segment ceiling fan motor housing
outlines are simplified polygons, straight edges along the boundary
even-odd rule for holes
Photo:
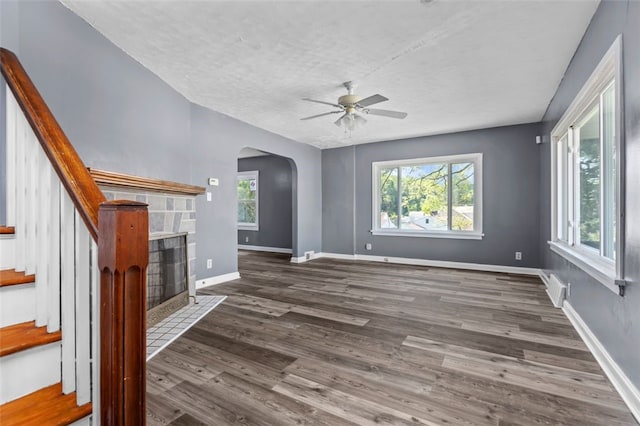
[[[346,108],[355,106],[356,103],[362,99],[362,97],[356,95],[350,94],[349,94],[341,96],[338,100],[338,103]]]

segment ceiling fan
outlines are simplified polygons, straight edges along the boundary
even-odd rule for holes
[[[350,81],[343,84],[349,93],[340,97],[336,103],[321,101],[308,98],[302,98],[306,101],[328,105],[338,108],[338,110],[315,115],[303,118],[300,120],[308,120],[334,114],[342,113],[344,114],[333,123],[337,126],[345,128],[350,131],[365,124],[367,121],[361,114],[377,115],[399,119],[404,119],[408,113],[381,109],[368,108],[369,106],[383,102],[389,99],[378,94],[363,98],[353,93],[354,87],[353,83]]]

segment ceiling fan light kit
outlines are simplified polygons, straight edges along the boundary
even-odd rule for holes
[[[346,130],[351,131],[364,125],[368,121],[358,113],[372,115],[377,115],[391,118],[404,119],[408,114],[404,112],[367,108],[368,106],[383,102],[389,99],[381,95],[377,94],[364,98],[353,93],[354,87],[353,83],[349,81],[343,84],[347,90],[347,94],[339,97],[337,103],[316,100],[308,98],[302,98],[306,101],[323,104],[339,108],[337,111],[332,111],[302,118],[301,120],[308,120],[338,113],[345,113],[333,123],[339,127],[344,127]]]

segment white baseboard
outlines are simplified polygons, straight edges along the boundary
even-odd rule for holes
[[[548,287],[549,285],[549,278],[543,269],[540,269],[539,272],[539,277],[545,285],[545,287]]]
[[[292,249],[286,248],[270,247],[250,245],[242,245],[238,244],[238,249],[242,250],[259,251],[268,252],[281,253],[290,254],[292,253]]]
[[[358,254],[352,255],[329,253],[322,252],[315,255],[314,258],[319,258],[323,257],[327,258],[359,260],[388,263],[404,264],[411,265],[425,266],[460,269],[496,272],[540,276],[540,269],[536,268],[516,267],[499,265],[481,264],[458,262],[421,259],[394,257],[366,255]]]
[[[357,260],[356,255],[348,254],[332,253],[328,253],[322,252],[317,254],[315,257],[318,258],[330,258],[334,259],[351,260]]]
[[[613,385],[629,408],[636,420],[640,422],[640,391],[629,379],[618,365],[609,354],[606,349],[593,333],[588,326],[567,300],[565,300],[562,309],[565,314],[576,330],[599,364]]]
[[[240,278],[239,272],[234,272],[211,277],[199,280],[196,281],[196,289],[199,289],[211,286],[238,279]]]
[[[290,260],[291,263],[303,263],[317,258],[320,257],[321,253],[315,253],[315,251],[307,251],[303,256],[297,257],[292,256]]]

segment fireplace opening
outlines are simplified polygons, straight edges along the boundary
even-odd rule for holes
[[[147,273],[147,326],[150,327],[183,306],[188,305],[188,262],[186,234],[180,234],[155,238],[149,241],[149,261]]]

